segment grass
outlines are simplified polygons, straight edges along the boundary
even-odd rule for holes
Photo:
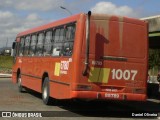
[[[8,56],[0,56],[0,73],[11,73],[12,72],[13,58],[14,57]]]

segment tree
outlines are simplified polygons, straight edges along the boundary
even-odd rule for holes
[[[160,65],[160,50],[158,49],[150,49],[149,52],[149,69],[152,69],[153,70],[153,74],[155,74],[155,69],[157,68],[158,71],[160,68],[159,69]]]

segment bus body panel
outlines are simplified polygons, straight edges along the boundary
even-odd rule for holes
[[[72,91],[72,98],[76,98],[90,100],[123,100],[138,101],[145,101],[146,99],[146,95],[142,94],[138,94],[126,93],[119,93],[109,92],[111,93],[107,92],[103,92],[91,91]]]
[[[42,88],[42,82],[43,76],[46,72],[48,74],[50,86],[50,96],[59,99],[66,99],[71,98],[70,92],[71,94],[72,79],[75,78],[74,64],[78,64],[76,63],[81,60],[77,58],[80,56],[76,54],[74,54],[70,57],[47,57],[27,56],[17,57],[17,61],[21,61],[22,66],[20,63],[15,63],[13,67],[13,76],[12,78],[14,83],[17,83],[17,72],[19,68],[20,70],[22,80],[22,84],[23,86],[34,90],[38,92],[41,92]],[[63,25],[67,23],[74,22],[76,22],[76,27],[77,29],[75,35],[75,44],[77,44],[78,45],[74,45],[74,50],[73,52],[77,53],[81,51],[79,50],[82,46],[78,46],[81,44],[83,32],[85,20],[85,16],[84,14],[80,14],[74,16],[69,19],[66,19],[43,26],[23,32],[19,34],[18,34],[17,38],[23,36],[40,31],[44,29],[52,28]],[[75,61],[77,62],[73,62],[73,60]],[[68,67],[67,69],[65,68]]]
[[[54,58],[52,58],[52,61],[54,65],[53,65],[52,69],[52,73],[50,73],[51,77],[50,78],[50,86],[52,93],[51,91],[51,96],[53,96],[58,99],[67,98],[70,96],[70,89],[72,78],[72,68],[73,64],[72,59],[71,57],[61,57],[63,58],[58,58],[57,61],[53,62],[54,60]]]
[[[20,57],[16,57],[14,61],[14,64],[12,68],[12,81],[13,83],[17,83],[17,78],[18,76],[17,75],[18,69],[22,68],[21,67],[22,62],[22,58]]]
[[[148,55],[147,48],[148,50],[147,31],[147,25],[145,22],[141,22],[134,20],[133,23],[130,19],[119,17],[113,17],[107,16],[105,21],[104,17],[99,18],[93,17],[91,18],[90,39],[90,46],[88,74],[87,76],[81,76],[78,80],[77,78],[77,83],[85,85],[92,88],[91,92],[92,91],[104,91],[107,93],[111,93],[113,92],[118,95],[122,93],[129,95],[127,98],[129,100],[135,100],[131,96],[136,94],[141,94],[144,101],[146,98],[146,90],[147,72],[148,62],[147,64]],[[84,68],[85,49],[86,44],[84,39],[81,57],[81,71],[79,74],[83,73]],[[115,99],[112,96],[106,98],[110,98]],[[136,99],[139,100],[138,96]],[[78,96],[78,90],[77,93]]]

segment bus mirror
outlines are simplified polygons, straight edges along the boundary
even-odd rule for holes
[[[12,45],[12,49],[15,49],[16,43],[17,42],[13,42]]]
[[[15,50],[16,46],[16,42],[13,42],[11,52],[11,56],[15,57],[16,55],[16,48]]]

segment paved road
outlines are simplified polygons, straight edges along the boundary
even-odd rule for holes
[[[155,113],[156,111],[159,112],[160,110],[160,102],[159,100],[151,99],[146,102],[122,102],[110,101],[104,102],[106,101],[83,102],[63,101],[57,101],[56,104],[53,104],[49,106],[47,106],[43,104],[41,99],[41,95],[35,92],[31,91],[20,93],[18,91],[17,85],[13,84],[12,83],[10,78],[0,78],[0,111],[49,111],[51,112],[48,112],[49,117],[51,115],[56,115],[55,119],[61,119],[59,120],[66,119],[75,119],[75,116],[77,120],[84,119],[84,118],[88,120],[97,120],[97,115],[99,120],[100,119],[107,119],[104,117],[108,117],[108,119],[135,119],[131,117],[128,118],[127,115],[125,118],[124,116],[131,113],[144,113],[144,111]],[[47,113],[43,113],[46,114],[47,114]],[[62,116],[64,117],[59,117]]]

